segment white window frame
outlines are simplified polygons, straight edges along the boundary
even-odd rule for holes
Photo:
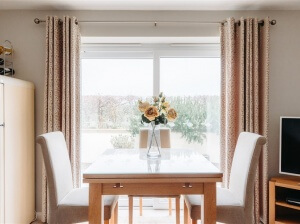
[[[82,44],[81,53],[81,59],[144,59],[153,59],[153,95],[158,95],[160,92],[160,59],[163,58],[220,58],[220,44]]]

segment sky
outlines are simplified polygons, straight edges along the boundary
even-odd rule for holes
[[[153,59],[82,59],[82,95],[110,95],[121,96],[132,95],[144,97],[153,95]],[[184,96],[207,95],[220,95],[220,58],[161,58],[160,63],[160,92],[164,92],[165,96]]]

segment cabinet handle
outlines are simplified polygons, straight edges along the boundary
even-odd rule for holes
[[[112,187],[115,188],[123,188],[125,186],[121,185],[121,183],[117,183]]]
[[[5,126],[4,122],[3,124],[0,124],[0,127],[4,127]]]
[[[186,183],[181,187],[186,188],[192,188],[192,185],[190,183]]]

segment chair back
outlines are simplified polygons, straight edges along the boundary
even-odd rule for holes
[[[51,212],[55,212],[60,201],[73,189],[72,174],[70,161],[68,153],[67,147],[64,136],[62,132],[52,132],[50,133],[44,134],[37,137],[37,141],[41,146],[46,171],[48,188],[49,189],[50,209],[50,219],[51,217]]]
[[[168,128],[160,128],[160,147],[163,148],[171,148],[170,137],[170,129]],[[139,148],[147,148],[147,145],[149,133],[149,129],[145,128],[144,129],[140,129],[139,138]]]
[[[229,190],[233,192],[237,199],[241,202],[243,206],[247,206],[253,207],[254,199],[254,186],[256,169],[257,169],[262,147],[266,142],[266,138],[257,134],[246,132],[242,132],[239,136],[235,150],[232,164],[229,185]]]

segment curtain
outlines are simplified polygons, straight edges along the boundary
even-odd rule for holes
[[[56,17],[48,16],[46,20],[46,67],[44,89],[44,116],[43,131],[44,133],[56,131],[62,131],[65,137],[69,153],[71,163],[74,187],[78,187],[80,182],[80,156],[79,147],[80,115],[80,72],[79,68],[80,58],[80,31],[75,18],[66,16],[61,20]],[[47,223],[47,212],[48,208],[47,193],[47,185],[45,169],[43,166],[42,193],[42,221]]]
[[[226,23],[221,25],[221,103],[221,168],[224,174],[224,185],[228,186],[229,177],[236,143],[240,132],[245,131],[261,134],[266,137],[268,136],[268,106],[269,98],[268,94],[269,90],[269,18],[263,20],[263,25],[259,23],[257,18],[240,19],[238,23],[233,18],[229,18]],[[267,224],[267,206],[268,198],[267,194],[268,172],[268,156],[267,145],[265,145],[261,154],[259,166],[257,170],[255,188],[255,206],[254,210],[257,223],[262,222]]]

